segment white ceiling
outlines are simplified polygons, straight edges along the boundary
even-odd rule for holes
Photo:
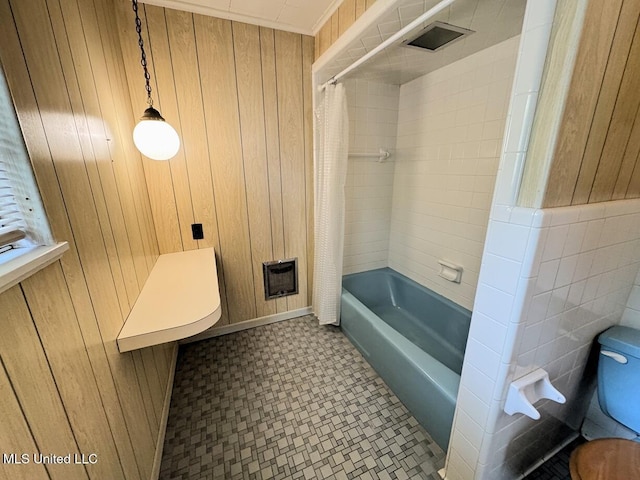
[[[515,36],[521,32],[524,15],[526,0],[457,0],[453,4],[415,29],[410,33],[357,69],[351,76],[389,84],[402,84]],[[355,39],[339,51],[329,64],[322,68],[319,79],[322,82],[336,74],[374,48],[439,2],[439,0],[398,0],[394,7],[375,20]],[[401,45],[404,39],[410,39],[422,29],[434,21],[439,21],[473,30],[474,33],[436,52],[405,47]]]
[[[310,35],[314,35],[324,23],[343,1],[341,0],[140,0],[140,2],[228,19],[288,31]]]

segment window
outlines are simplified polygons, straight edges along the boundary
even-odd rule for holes
[[[56,245],[53,239],[39,194],[7,85],[2,70],[0,70],[0,293],[58,258],[69,246],[65,243]]]

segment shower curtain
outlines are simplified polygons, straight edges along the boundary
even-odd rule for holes
[[[323,98],[317,114],[316,131],[316,143],[317,149],[314,166],[314,208],[315,244],[312,307],[321,324],[339,324],[339,315],[344,242],[345,195],[344,191],[347,169],[349,127],[345,87],[341,84],[328,84],[323,93]]]

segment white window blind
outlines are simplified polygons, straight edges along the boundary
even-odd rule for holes
[[[55,243],[46,216],[25,144],[1,64],[0,67],[0,294],[59,259],[69,247],[67,242]]]
[[[8,88],[2,71],[0,69],[0,255],[16,248],[43,245],[50,245],[54,243],[39,195],[38,190]]]
[[[25,238],[26,234],[26,225],[22,218],[22,214],[17,202],[11,183],[11,179],[9,173],[4,157],[0,157],[0,252],[8,250],[17,242]]]

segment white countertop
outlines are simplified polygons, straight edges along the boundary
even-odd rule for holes
[[[134,306],[117,338],[119,352],[123,352],[186,338],[208,329],[218,321],[221,315],[221,308],[214,248],[202,249],[161,255],[154,266]]]

